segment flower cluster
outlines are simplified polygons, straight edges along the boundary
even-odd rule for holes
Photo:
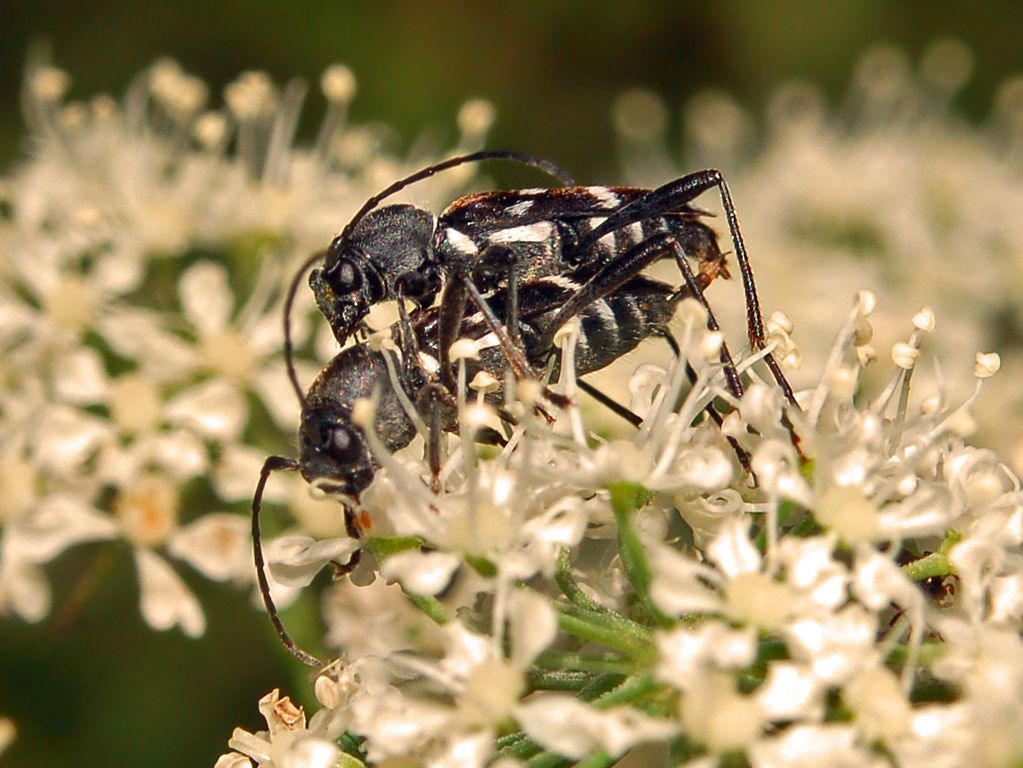
[[[277,690],[258,702],[266,731],[235,730],[217,768],[385,765],[611,765],[623,759],[694,766],[1011,766],[1023,759],[1023,498],[1017,478],[994,453],[965,442],[994,400],[1010,447],[1018,438],[1004,415],[1016,392],[999,391],[998,355],[976,355],[973,391],[961,390],[962,349],[991,348],[983,327],[967,324],[966,305],[994,316],[1012,306],[1011,255],[1018,253],[1019,87],[1008,84],[986,134],[964,129],[943,109],[969,69],[968,53],[946,41],[925,57],[919,76],[888,50],[866,58],[844,114],[828,117],[810,89],[788,89],[774,100],[766,149],[746,162],[747,117],[724,98],[708,98],[690,110],[695,165],[738,165],[732,182],[767,304],[787,307],[769,318],[770,345],[798,385],[794,404],[763,373],[761,355],[736,355],[745,391],[739,399],[723,383],[720,333],[707,331],[702,307],[684,301],[673,324],[680,355],[649,343],[647,363],[616,368],[639,428],[608,430],[614,416],[590,403],[537,411],[538,390],[521,381],[505,411],[518,415],[500,450],[476,445],[474,429],[501,422],[482,397],[458,390],[458,434],[446,437],[437,494],[419,440],[393,456],[373,441],[374,402],[362,400],[353,411],[381,468],[360,501],[365,554],[357,571],[322,592],[323,649],[333,657],[312,682],[318,709],[311,717]],[[50,66],[31,67],[23,91],[34,155],[0,187],[0,612],[36,622],[52,609],[45,566],[70,547],[91,540],[124,547],[136,561],[143,617],[152,627],[202,635],[205,614],[174,565],[250,589],[253,579],[246,509],[267,451],[286,453],[299,416],[280,355],[282,290],[297,264],[322,247],[369,195],[442,153],[434,146],[400,159],[387,151],[387,133],[345,119],[356,85],[348,69],[332,66],[321,81],[328,108],[312,147],[295,144],[305,86],[276,87],[261,73],[247,73],[226,89],[223,109],[207,110],[205,84],[163,60],[139,77],[119,104],[106,97],[67,103],[68,77]],[[267,501],[288,506],[295,526],[266,542],[274,599],[282,606],[328,564],[352,553],[336,502],[285,476],[267,487]],[[657,128],[660,102],[633,92],[617,112],[629,167],[648,184],[673,174]],[[308,382],[335,347],[325,323],[309,324],[309,312],[296,316],[299,377]],[[458,152],[478,148],[493,116],[488,104],[469,102],[459,116]],[[582,403],[573,370],[574,326],[558,333],[564,360],[555,389]],[[435,204],[452,198],[466,174],[451,171],[408,191]],[[937,304],[950,332],[935,334],[935,312],[922,309],[904,339],[892,337],[908,301]],[[834,285],[875,287],[858,295],[833,344]],[[925,337],[953,363],[948,380],[921,362]],[[709,296],[729,331],[742,302],[726,300],[716,284]],[[15,736],[12,721],[0,717],[0,750]]]
[[[725,388],[719,357],[721,334],[706,331],[702,307],[688,300],[676,318],[683,355],[663,367],[642,365],[630,379],[631,406],[644,422],[627,438],[603,439],[588,431],[576,406],[550,424],[527,409],[499,454],[483,457],[470,447],[479,404],[462,402],[461,435],[452,437],[440,494],[430,493],[420,447],[389,456],[373,444],[382,468],[362,501],[373,568],[331,588],[323,598],[328,645],[343,652],[314,681],[321,710],[281,736],[271,717],[269,734],[236,733],[220,765],[336,765],[338,744],[352,764],[407,759],[429,766],[536,765],[611,765],[630,752],[685,765],[854,766],[1012,765],[1023,756],[1023,557],[1023,498],[1017,478],[988,451],[967,446],[973,399],[950,403],[942,390],[911,396],[910,382],[935,317],[927,308],[915,315],[909,336],[892,347],[891,380],[872,396],[859,385],[864,368],[876,358],[868,343],[876,298],[860,293],[814,387],[801,391],[795,408],[744,359],[745,395],[736,402]],[[977,388],[999,368],[997,355],[976,356]],[[734,408],[719,428],[703,411],[724,399]],[[355,417],[371,435],[372,403],[364,400]],[[571,395],[577,386],[569,363],[557,385]],[[570,329],[559,338],[567,353],[577,337]],[[697,371],[689,387],[685,361]]]
[[[982,442],[997,447],[1017,469],[1023,467],[1023,444],[1018,427],[1023,408],[1023,391],[1016,384],[1023,372],[1019,297],[1023,282],[1023,227],[1017,214],[1023,207],[1023,78],[1008,79],[996,91],[988,118],[979,125],[967,124],[955,112],[956,95],[969,81],[974,55],[960,42],[945,39],[928,46],[915,67],[903,51],[882,45],[861,58],[844,99],[834,108],[813,83],[791,83],[770,94],[764,115],[754,115],[721,92],[706,92],[694,98],[684,111],[681,164],[666,132],[668,109],[654,94],[640,90],[622,94],[615,111],[626,179],[642,185],[659,184],[686,171],[702,167],[721,167],[732,188],[751,251],[753,266],[767,306],[783,307],[799,329],[801,346],[806,355],[806,373],[792,374],[799,385],[810,386],[828,348],[833,308],[845,301],[849,286],[868,288],[879,296],[879,347],[894,343],[900,315],[908,307],[930,305],[942,319],[942,331],[933,341],[934,352],[953,367],[964,349],[999,349],[1005,371],[975,412]],[[741,301],[716,301],[714,310],[731,319],[723,326],[741,329]],[[951,392],[967,392],[971,383],[952,369],[946,382]]]
[[[37,622],[51,610],[51,594],[43,567],[70,546],[89,541],[124,542],[133,554],[139,578],[141,614],[154,629],[177,627],[192,637],[204,633],[204,610],[170,563],[180,560],[211,580],[249,586],[254,582],[246,510],[266,450],[285,449],[299,417],[282,358],[281,294],[297,264],[326,243],[372,191],[434,157],[425,147],[403,160],[385,152],[386,133],[369,126],[349,125],[344,117],[356,83],[347,67],[331,66],[321,78],[327,109],[316,143],[308,149],[294,143],[306,86],[296,80],[280,90],[263,73],[248,72],[225,89],[223,108],[207,109],[205,84],[163,59],[137,78],[120,103],[102,95],[85,102],[65,102],[70,78],[51,66],[30,67],[24,85],[24,109],[31,132],[32,158],[4,180],[0,246],[0,480],[0,612]],[[344,537],[335,503],[311,500],[301,484],[282,482],[270,490],[270,501],[287,502],[300,534]],[[459,117],[462,135],[454,151],[478,149],[492,117],[488,104],[470,101]],[[296,338],[304,353],[299,372],[310,376],[318,369],[307,312],[296,318]],[[414,192],[447,200],[466,179],[455,172],[426,183]],[[328,334],[322,334],[320,357],[332,353]],[[294,589],[281,586],[277,596],[285,602]]]

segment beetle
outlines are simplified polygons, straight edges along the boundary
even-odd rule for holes
[[[453,324],[438,327],[442,377],[452,387],[447,348],[456,337],[466,301],[484,314],[506,353],[511,370],[521,379],[534,375],[517,346],[517,284],[589,266],[597,284],[618,270],[632,275],[655,260],[671,257],[686,271],[685,255],[694,260],[702,280],[729,276],[715,234],[702,220],[706,213],[690,204],[702,192],[718,189],[742,280],[747,308],[747,332],[752,351],[764,349],[766,338],[759,299],[729,188],[719,170],[711,169],[688,174],[655,189],[571,185],[570,176],[546,161],[514,152],[482,152],[450,158],[397,181],[367,201],[323,253],[313,255],[294,276],[287,304],[289,308],[302,274],[322,258],[323,264],[308,277],[318,306],[341,345],[362,326],[371,306],[390,299],[428,307],[439,293]],[[438,216],[409,204],[379,206],[386,198],[416,182],[457,165],[495,158],[511,159],[547,171],[569,186],[549,189],[528,189],[482,192],[457,199]],[[505,329],[488,312],[484,295],[502,282],[506,282],[509,300]],[[789,401],[794,403],[793,391],[770,353],[764,358]],[[583,290],[563,311],[565,320],[596,294]],[[733,368],[727,378],[735,397],[743,393]],[[539,341],[549,348],[558,324]],[[673,246],[666,246],[665,234],[671,234]],[[290,351],[290,335],[286,326],[286,348]]]
[[[320,666],[320,661],[298,646],[284,628],[271,597],[260,540],[260,511],[265,485],[275,471],[298,471],[306,481],[343,500],[347,532],[354,538],[359,536],[353,506],[372,481],[378,467],[361,426],[355,424],[352,413],[358,398],[375,398],[374,431],[388,454],[407,446],[428,422],[426,438],[432,474],[439,474],[438,430],[456,431],[458,427],[453,401],[455,394],[433,377],[438,355],[438,326],[445,322],[443,307],[418,311],[392,326],[391,335],[402,351],[400,365],[390,369],[385,353],[363,342],[346,347],[332,359],[302,397],[298,458],[268,456],[261,470],[252,503],[252,531],[257,579],[264,604],[279,637],[292,654],[310,666]],[[636,347],[645,338],[668,335],[667,326],[680,299],[694,294],[690,284],[679,287],[635,274],[579,309],[580,332],[575,349],[575,369],[579,376],[601,369]],[[540,278],[522,284],[518,296],[523,350],[528,359],[537,363],[535,340],[545,336],[563,307],[585,285],[586,272]],[[469,375],[482,370],[501,380],[508,364],[499,343],[481,348],[479,360],[470,362]],[[482,312],[469,310],[462,319],[461,328],[466,338],[482,340],[490,331]],[[495,293],[487,307],[504,321],[510,302],[506,289]],[[639,417],[598,393],[598,399],[637,424]],[[501,443],[500,433],[485,429],[474,436],[478,442]],[[500,388],[486,396],[495,405],[502,401]],[[597,392],[580,380],[583,391]]]

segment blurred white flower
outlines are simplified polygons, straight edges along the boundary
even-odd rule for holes
[[[290,701],[288,697],[281,698],[277,689],[260,699],[259,708],[267,723],[268,730],[254,733],[236,728],[228,745],[237,752],[222,755],[215,764],[217,768],[238,768],[255,765],[267,768],[335,768],[342,753],[328,735],[315,728],[307,727],[304,711]]]

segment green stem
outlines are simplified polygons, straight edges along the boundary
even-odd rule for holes
[[[948,556],[953,547],[962,540],[962,534],[956,530],[950,530],[937,551],[924,556],[912,562],[902,566],[903,571],[911,580],[920,581],[930,577],[937,576],[956,575],[956,570]]]
[[[450,620],[447,611],[441,603],[435,598],[428,596],[417,595],[406,590],[403,585],[403,591],[408,600],[425,614],[438,625],[444,625]]]
[[[801,538],[805,538],[818,533],[822,530],[821,527],[812,514],[808,513],[797,523],[790,529],[789,534]]]
[[[572,574],[570,554],[568,548],[562,548],[558,554],[555,576],[556,582],[570,602],[579,607],[589,611],[598,612],[611,612],[606,608],[594,600],[581,589]]]
[[[630,633],[623,632],[620,627],[606,623],[601,617],[575,611],[569,612],[561,610],[563,604],[554,604],[559,610],[559,628],[576,637],[620,651],[638,659],[646,659],[652,652],[652,647],[649,642]]]
[[[545,670],[533,668],[526,673],[526,683],[530,690],[553,690],[579,692],[592,680],[592,675],[581,671],[551,670]]]
[[[783,640],[769,638],[759,640],[757,646],[757,663],[765,663],[771,661],[788,659],[790,656],[787,645]]]
[[[545,651],[535,660],[535,665],[544,669],[559,670],[573,670],[620,674],[629,674],[635,670],[635,663],[630,659],[617,654],[582,654],[574,652],[560,651]]]
[[[628,678],[614,689],[596,698],[592,704],[598,709],[609,709],[616,706],[633,703],[659,690],[660,686],[652,675],[644,673]]]
[[[604,609],[593,611],[582,608],[574,604],[558,601],[553,604],[559,612],[574,616],[594,624],[612,629],[630,637],[641,643],[652,643],[652,633],[643,625],[615,612]]]
[[[382,563],[390,556],[406,551],[420,549],[423,545],[422,539],[415,537],[370,537],[365,540],[365,546],[377,561]]]
[[[623,682],[623,675],[611,674],[606,674],[596,678],[580,692],[579,699],[589,703],[613,690]]]
[[[545,751],[526,761],[527,768],[558,768],[569,765],[571,761],[556,753]]]
[[[576,763],[576,768],[607,768],[615,763],[615,759],[610,757],[607,753],[602,750],[598,750],[582,760]]]
[[[917,667],[929,667],[941,658],[947,651],[947,647],[944,643],[926,642],[920,646],[916,660]],[[899,665],[907,663],[909,656],[909,647],[903,643],[892,647],[885,660],[888,663]]]
[[[501,738],[497,740],[496,746],[501,756],[515,758],[521,760],[526,760],[542,752],[542,748],[528,737],[524,732],[520,731]]]
[[[673,627],[675,622],[660,611],[650,598],[650,587],[653,576],[646,554],[646,549],[632,525],[633,518],[647,492],[639,485],[632,483],[615,483],[608,487],[611,504],[617,522],[620,555],[624,569],[638,597],[652,618],[662,627]]]
[[[902,570],[907,577],[915,581],[921,581],[930,577],[950,575],[955,574],[955,569],[945,552],[937,551],[902,566]]]

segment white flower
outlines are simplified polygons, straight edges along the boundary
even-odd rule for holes
[[[141,548],[134,553],[138,571],[141,595],[141,610],[143,617],[149,625],[158,630],[166,630],[178,625],[190,637],[200,637],[205,630],[205,618],[198,602],[182,581],[166,562],[150,551]]]
[[[288,697],[280,698],[276,689],[260,699],[259,708],[267,723],[268,731],[253,733],[237,728],[228,744],[237,754],[221,755],[216,764],[218,768],[252,765],[245,757],[255,761],[255,765],[265,768],[334,768],[341,754],[337,746],[314,729],[307,728],[303,710],[292,703]]]
[[[16,739],[16,728],[13,721],[6,717],[0,717],[0,754]]]
[[[852,727],[836,724],[823,725],[802,725],[787,729],[776,735],[753,744],[750,749],[750,760],[754,768],[881,768],[886,765],[882,758],[872,755],[868,746],[856,743],[856,733]]]
[[[543,746],[568,758],[577,760],[598,749],[602,749],[612,758],[618,757],[632,747],[643,743],[668,740],[679,732],[678,724],[649,717],[635,710],[623,707],[601,711],[587,705],[568,695],[550,693],[533,698],[516,708],[516,717],[527,733]]]

